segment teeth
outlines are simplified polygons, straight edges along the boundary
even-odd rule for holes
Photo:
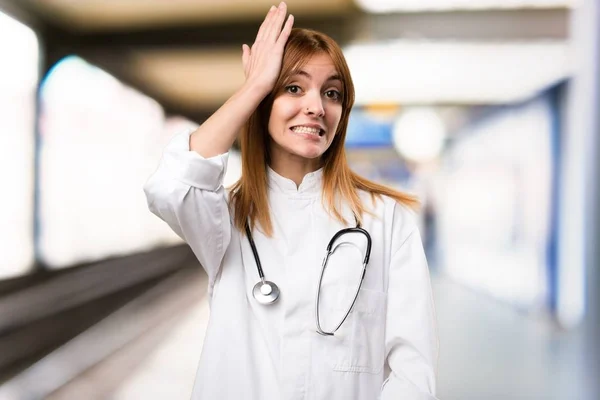
[[[297,133],[303,133],[308,134],[319,135],[321,129],[315,128],[300,126],[299,126],[297,127],[292,128],[293,131]]]

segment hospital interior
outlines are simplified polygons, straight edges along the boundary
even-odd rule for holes
[[[600,2],[595,0],[287,0],[288,9],[295,17],[295,26],[320,30],[341,44],[355,84],[356,97],[347,132],[346,150],[351,168],[369,179],[417,195],[421,201],[418,220],[431,276],[440,344],[436,397],[446,400],[541,399],[590,400],[600,399],[600,320],[598,229],[599,112]],[[148,209],[142,187],[157,166],[164,147],[175,134],[199,125],[242,85],[241,44],[251,44],[271,2],[264,0],[180,0],[176,1],[118,0],[0,0],[0,365],[0,400],[75,399],[189,399],[209,315],[206,275],[188,246]],[[233,145],[224,184],[232,185],[241,175],[240,147]]]

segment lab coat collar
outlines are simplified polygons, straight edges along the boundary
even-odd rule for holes
[[[296,187],[295,182],[278,174],[268,166],[267,167],[269,186],[270,189],[278,192],[290,194],[320,194],[322,189],[323,169],[321,168],[305,175],[299,187]]]

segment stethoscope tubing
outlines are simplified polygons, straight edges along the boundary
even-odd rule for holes
[[[246,224],[245,228],[254,257],[257,265],[258,273],[260,278],[264,283],[265,277],[264,279],[264,274],[258,253],[256,246],[254,241],[248,224]]]
[[[359,225],[358,223],[356,227],[342,229],[335,234],[330,241],[327,246],[327,253],[326,257],[329,257],[330,254],[333,253],[332,248],[336,240],[340,237],[345,234],[352,233],[361,233],[366,237],[367,241],[367,247],[363,263],[366,265],[369,261],[371,249],[371,245],[372,241],[369,233]]]
[[[328,243],[326,250],[326,254],[323,260],[321,271],[317,288],[317,292],[315,304],[315,313],[317,329],[317,333],[326,336],[333,336],[336,331],[340,328],[347,318],[352,310],[358,297],[366,272],[366,268],[369,262],[372,243],[370,235],[357,221],[357,227],[345,228],[337,232]],[[322,329],[320,321],[319,305],[322,282],[329,258],[341,244],[334,246],[337,240],[345,234],[358,233],[364,235],[367,240],[367,246],[363,262],[361,277],[355,291],[352,303],[341,320],[332,331],[326,331]],[[256,264],[260,280],[253,289],[253,295],[258,302],[265,305],[274,303],[279,297],[279,289],[275,283],[265,280],[264,274],[257,249],[250,230],[249,224],[247,222],[245,229]],[[270,287],[269,294],[262,294],[260,289],[266,285]]]
[[[317,332],[318,333],[324,336],[334,336],[335,332],[341,327],[349,315],[353,308],[359,295],[366,272],[366,268],[369,261],[372,241],[369,233],[357,224],[357,227],[343,229],[336,233],[327,246],[327,252],[324,258],[319,279],[315,304],[315,309]],[[360,280],[355,290],[352,302],[343,317],[333,330],[329,331],[322,330],[319,310],[320,298],[320,294],[322,286],[322,282],[325,271],[327,267],[327,263],[329,258],[335,251],[339,245],[332,247],[338,238],[349,233],[359,233],[365,236],[367,240],[367,248],[365,254]]]

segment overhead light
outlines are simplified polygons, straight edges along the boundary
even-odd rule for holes
[[[417,162],[425,162],[430,161],[438,157],[442,150],[446,136],[446,127],[438,114],[432,108],[412,108],[402,112],[393,126],[393,143],[395,148],[402,157],[410,161]]]
[[[554,8],[571,8],[574,4],[574,0],[467,0],[355,0],[358,5],[367,12],[376,13],[407,12],[438,11],[475,10],[502,9],[514,9],[537,8],[541,9]]]
[[[567,43],[563,41],[515,42],[488,43],[476,42],[445,42],[399,40],[388,42],[350,45],[344,49],[356,89],[356,102],[359,106],[374,103],[418,104],[501,104],[525,100],[569,76],[571,69]]]

